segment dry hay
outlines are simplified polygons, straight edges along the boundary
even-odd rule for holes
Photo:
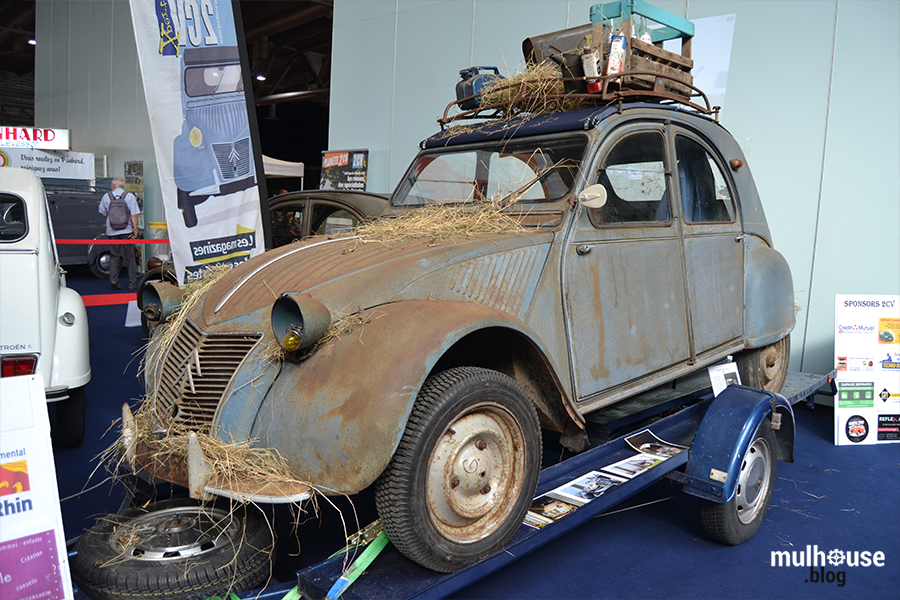
[[[215,436],[206,428],[197,430],[170,418],[161,423],[153,408],[153,404],[147,397],[135,414],[135,436],[137,444],[144,442],[154,451],[150,458],[153,462],[158,458],[165,462],[172,460],[187,460],[187,434],[192,431],[196,434],[205,458],[221,481],[265,480],[311,485],[297,478],[286,459],[276,449],[253,447],[250,441],[225,441]]]
[[[355,233],[357,244],[376,242],[387,244],[414,239],[423,239],[427,245],[435,245],[450,238],[463,237],[470,237],[477,234],[508,233],[525,231],[518,218],[509,214],[499,204],[486,202],[474,204],[452,204],[436,203],[406,212],[396,217],[384,218],[360,226]],[[346,250],[352,252],[356,247]]]
[[[517,73],[505,79],[498,79],[491,83],[481,93],[480,108],[484,109],[493,105],[503,103],[507,104],[498,108],[500,118],[508,118],[526,114],[543,114],[580,109],[590,105],[591,100],[570,94],[566,94],[559,67],[550,61],[544,61],[538,64],[530,63]]]

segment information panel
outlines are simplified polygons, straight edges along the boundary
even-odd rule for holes
[[[880,295],[836,295],[835,316],[835,355],[837,394],[835,400],[834,441],[838,445],[889,443],[900,441],[900,296]]]
[[[0,378],[0,597],[4,600],[60,600],[73,597],[61,516],[42,376],[20,376]]]

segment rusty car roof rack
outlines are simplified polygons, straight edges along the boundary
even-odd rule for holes
[[[621,73],[600,77],[601,89],[596,93],[569,92],[554,94],[528,94],[526,82],[511,82],[503,84],[493,89],[510,89],[521,87],[524,92],[514,98],[449,115],[451,108],[458,107],[463,103],[479,96],[470,96],[458,99],[447,105],[441,118],[437,120],[443,131],[447,125],[455,121],[470,120],[490,120],[503,118],[502,109],[520,104],[524,104],[537,98],[550,99],[584,98],[595,106],[600,106],[618,103],[620,112],[624,102],[666,102],[684,105],[704,115],[712,115],[717,123],[720,106],[712,106],[706,94],[694,85],[687,84],[662,74],[649,71],[627,71]],[[565,84],[586,82],[588,78],[584,77],[558,79]],[[636,76],[640,76],[646,86],[650,78],[653,82],[652,87],[643,88],[632,83],[636,80]],[[672,91],[667,87],[674,84],[683,89],[690,88],[690,93],[681,93]],[[591,78],[592,82],[598,78]],[[702,100],[702,105],[697,102]]]

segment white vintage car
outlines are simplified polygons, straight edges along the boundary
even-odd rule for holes
[[[44,188],[39,178],[30,171],[16,168],[0,168],[0,360],[3,377],[40,373],[43,378],[48,402],[56,402],[57,422],[52,432],[54,443],[58,448],[71,448],[79,445],[83,439],[85,427],[85,386],[91,378],[87,317],[83,300],[77,292],[66,287],[65,272],[60,266]]]

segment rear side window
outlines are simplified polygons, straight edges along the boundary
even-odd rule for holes
[[[27,232],[27,228],[26,209],[24,201],[19,197],[11,194],[4,193],[0,193],[0,243],[13,242],[23,239]]]
[[[729,223],[734,221],[735,217],[734,203],[724,174],[712,155],[700,143],[679,134],[675,141],[679,182],[681,191],[682,211],[686,223]]]

